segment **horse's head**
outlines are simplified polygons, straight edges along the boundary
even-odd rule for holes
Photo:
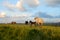
[[[35,17],[34,20],[35,20],[39,17]]]
[[[31,23],[33,21],[28,21]]]

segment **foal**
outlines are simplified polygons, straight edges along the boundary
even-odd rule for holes
[[[32,25],[30,26],[35,25],[36,25],[36,22],[29,21],[29,23]]]

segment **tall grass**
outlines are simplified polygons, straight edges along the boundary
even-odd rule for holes
[[[14,25],[10,24],[1,24],[0,27],[0,40],[60,40],[60,27],[56,27],[48,26],[41,26],[43,27],[36,26],[38,27],[33,26],[20,24],[21,25],[17,24],[12,24]]]

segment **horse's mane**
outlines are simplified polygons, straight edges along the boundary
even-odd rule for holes
[[[34,18],[35,22],[36,20],[40,20],[40,21],[44,22],[42,18],[36,17]]]

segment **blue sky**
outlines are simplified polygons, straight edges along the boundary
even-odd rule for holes
[[[39,12],[43,14],[42,17],[45,13],[47,17],[43,17],[43,18],[48,18],[48,16],[47,15],[54,17],[54,18],[60,18],[60,0],[0,0],[0,20],[2,18],[3,22],[5,19],[4,18],[11,17],[11,18],[15,18],[15,19],[13,20],[13,19],[11,20],[14,21],[14,20],[18,21],[18,19],[16,20],[16,18],[22,17],[23,18],[23,17],[26,17],[28,19],[28,18],[31,18],[30,20],[33,18],[33,16],[36,17],[36,14],[37,16],[40,17],[40,16],[38,16],[38,13],[40,15]],[[7,21],[10,18],[6,19]],[[24,20],[25,18],[21,20]],[[16,17],[16,18],[15,18]],[[4,19],[4,20],[3,19]],[[19,20],[20,20],[20,19]]]

